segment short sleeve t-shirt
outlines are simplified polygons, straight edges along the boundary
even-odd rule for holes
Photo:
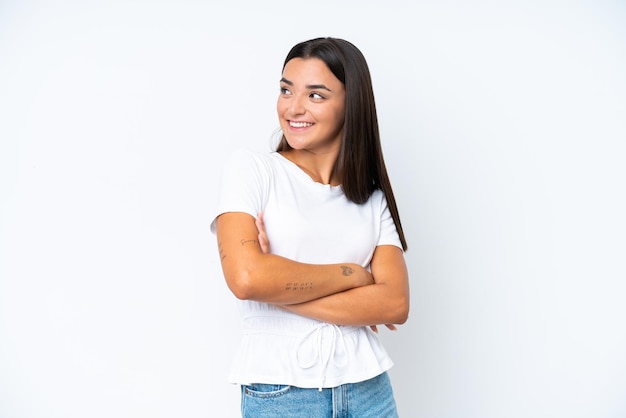
[[[255,217],[262,211],[272,253],[297,261],[316,264],[353,263],[368,267],[377,245],[393,245],[403,248],[382,192],[377,189],[365,204],[356,204],[346,198],[340,186],[323,185],[314,181],[295,164],[276,152],[261,154],[239,149],[226,162],[221,181],[217,209],[210,229],[215,232],[215,217],[227,212],[243,212]],[[367,380],[389,369],[393,364],[375,333],[367,327],[337,326],[286,312],[266,303],[253,301],[238,301],[243,320],[244,331],[241,343],[233,361],[229,381],[233,383],[246,384],[252,383],[285,384],[301,387],[330,387]]]

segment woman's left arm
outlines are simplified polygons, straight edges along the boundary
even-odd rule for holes
[[[370,265],[375,284],[355,288],[304,303],[281,306],[287,310],[311,318],[338,325],[365,326],[379,324],[403,324],[408,318],[410,297],[409,292],[408,274],[402,250],[394,245],[381,245],[376,248]]]

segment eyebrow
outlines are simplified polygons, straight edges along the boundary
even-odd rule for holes
[[[326,86],[322,84],[310,84],[312,85],[308,85],[305,87],[309,90],[317,90],[321,89],[326,90],[330,92],[332,92],[333,91]],[[293,82],[284,78],[281,78],[280,81],[290,86],[293,86],[294,84]]]

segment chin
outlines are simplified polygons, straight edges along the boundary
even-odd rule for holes
[[[301,141],[299,141],[291,139],[286,136],[285,136],[287,144],[288,144],[291,149],[298,150],[305,148],[305,144]]]

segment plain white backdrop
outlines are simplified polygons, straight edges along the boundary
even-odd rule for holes
[[[381,337],[397,365],[390,371],[402,417],[462,418],[614,418],[626,416],[626,221],[626,82],[626,6],[620,1],[393,1],[293,2],[281,1],[213,3],[209,1],[5,1],[0,4],[0,417],[5,418],[238,417],[238,388],[225,382],[240,328],[235,303],[222,278],[214,237],[208,232],[222,160],[237,146],[270,151],[277,124],[275,105],[282,62],[291,45],[316,36],[336,36],[352,41],[366,55],[372,72],[385,154],[410,247],[406,255],[411,277],[412,308],[410,321],[395,333],[381,329]]]

